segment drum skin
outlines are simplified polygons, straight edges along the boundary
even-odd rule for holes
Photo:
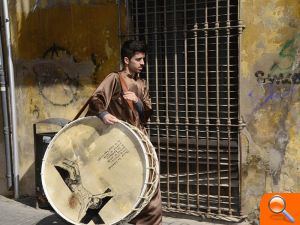
[[[73,224],[116,224],[122,222],[131,220],[150,200],[154,191],[157,187],[158,179],[158,164],[154,149],[151,143],[143,141],[146,137],[141,137],[142,134],[136,132],[127,124],[122,122],[111,125],[105,125],[98,117],[85,117],[72,122],[59,131],[48,146],[43,159],[41,173],[43,188],[50,204],[59,215],[67,221]]]

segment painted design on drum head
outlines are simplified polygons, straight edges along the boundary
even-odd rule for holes
[[[92,221],[96,224],[105,224],[103,220],[99,214],[100,210],[104,207],[113,196],[113,194],[110,188],[107,188],[105,192],[100,194],[92,194],[83,186],[80,174],[79,166],[76,162],[66,159],[64,159],[58,163],[54,166],[60,175],[64,182],[73,194],[71,196],[69,200],[69,208],[75,208],[77,204],[80,204],[80,210],[78,216],[78,220],[80,223],[87,224]]]

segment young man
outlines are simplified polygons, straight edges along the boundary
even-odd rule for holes
[[[144,126],[152,113],[151,101],[145,80],[141,79],[139,75],[145,64],[144,59],[145,61],[146,48],[143,42],[133,40],[129,40],[124,43],[121,50],[121,55],[123,67],[122,71],[110,73],[101,83],[91,98],[87,115],[97,115],[106,124],[112,124],[118,121],[118,119],[129,122],[131,124],[137,127],[145,133],[146,131]],[[161,225],[162,223],[161,196],[159,188],[158,188],[154,196],[146,207],[142,210],[140,214],[130,222],[137,225]]]

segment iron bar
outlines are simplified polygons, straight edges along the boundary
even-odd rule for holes
[[[231,203],[232,205],[231,198],[231,172],[232,174],[231,167],[231,118],[230,111],[231,111],[230,107],[231,103],[230,98],[230,53],[230,6],[230,0],[227,0],[227,23],[226,23],[228,28],[227,31],[227,89],[227,110],[228,108],[227,115],[227,120],[228,128],[227,126],[228,134],[228,193],[229,199],[228,197],[229,203],[229,215],[232,215],[232,210]]]
[[[177,89],[178,83],[177,63],[177,26],[176,19],[177,21],[176,12],[176,0],[174,0],[174,25],[174,60],[175,80],[175,101],[176,99],[175,107],[175,111],[176,117],[175,122],[176,124],[179,123],[178,110],[179,110],[178,101],[178,87]],[[179,210],[180,206],[180,201],[179,196],[180,192],[179,179],[180,170],[179,165],[179,154],[178,150],[179,146],[178,139],[179,136],[178,127],[179,129],[178,125],[175,125],[176,133],[176,144],[177,160],[176,164],[177,172],[177,207]]]
[[[181,163],[185,163],[185,158],[186,150],[183,148],[179,148],[179,156],[180,154],[179,161]],[[226,166],[228,165],[228,160],[226,152],[222,153],[223,157],[222,156],[219,165]],[[216,160],[216,152],[212,152],[211,150],[210,164],[215,166],[218,165],[218,162]],[[199,156],[198,160],[201,165],[205,165],[205,163],[206,157],[201,154],[201,156]],[[176,162],[176,156],[174,153],[170,153],[169,157],[169,161],[173,163],[174,162]],[[193,164],[195,163],[197,159],[195,158],[191,158],[193,159],[190,159],[191,164]],[[166,156],[167,155],[163,154],[162,153],[161,158],[165,160]],[[172,147],[169,147],[170,152],[174,150],[176,149]],[[233,158],[238,159],[238,155],[236,152],[235,155]],[[231,164],[235,166],[239,164],[237,163],[233,163]],[[160,148],[163,150],[165,150],[164,146]],[[193,151],[189,153],[194,153],[194,151]],[[186,183],[186,180],[185,181]]]
[[[191,208],[195,209],[196,207],[195,201],[194,200],[196,199],[192,198],[197,196],[193,195],[192,195],[189,201],[191,202]],[[222,211],[227,212],[229,213],[228,209],[228,205],[227,204],[222,206]],[[187,201],[187,197],[185,196],[181,196],[181,200],[182,202]],[[202,205],[200,208],[200,209],[205,210],[205,207]],[[217,210],[217,207],[211,207],[215,210]],[[201,203],[205,203],[204,202],[201,197]],[[224,199],[224,201],[228,201],[228,199]],[[182,203],[181,205],[184,207],[185,205]],[[172,197],[171,197],[172,200],[176,199]],[[175,205],[175,203],[174,203],[170,205]],[[213,201],[214,203],[216,202],[214,201]],[[211,195],[210,197],[212,197]],[[163,193],[164,195],[164,192]],[[163,199],[164,201],[164,198]]]
[[[118,0],[118,31],[119,45],[119,49],[121,49],[122,42],[123,42],[122,38],[121,25],[121,10],[122,0]],[[122,67],[122,60],[120,56],[119,68],[121,71]],[[72,12],[72,5],[71,8],[71,17],[73,13]],[[73,22],[73,17],[72,20]],[[72,30],[73,32],[73,27]]]
[[[147,45],[148,48],[148,8],[147,6],[148,0],[145,0],[144,2],[145,18],[145,41]],[[149,87],[149,64],[148,57],[146,57],[146,77],[147,87]],[[149,134],[150,136],[150,132],[149,130]]]
[[[216,20],[215,24],[216,42],[216,90],[217,114],[216,126],[217,138],[217,146],[218,156],[217,154],[218,162],[218,196],[220,196],[221,189],[220,188],[220,146],[219,142],[220,138],[220,121],[219,114],[220,116],[219,103],[219,79],[220,81],[219,74],[219,21],[218,16],[219,18],[218,11],[218,0],[216,0]],[[220,207],[221,203],[221,199],[219,198],[218,198],[218,208],[219,208],[218,212],[220,215],[221,211]]]
[[[136,33],[135,39],[138,40],[139,40],[139,25],[138,20],[139,22],[138,13],[138,0],[135,0],[135,12],[136,10],[135,14],[136,18],[135,31],[136,29],[135,35]]]
[[[126,8],[127,15],[126,19],[127,29],[127,37],[130,37],[132,35],[130,31],[131,29],[131,18],[130,20],[131,16],[131,12],[129,4],[129,0],[125,0]]]
[[[155,81],[156,87],[155,92],[156,90],[156,114],[156,120],[157,126],[156,124],[157,134],[157,143],[158,141],[157,148],[158,158],[160,161],[160,131],[159,126],[158,124],[160,123],[159,112],[159,95],[158,86],[159,88],[158,81],[159,77],[158,76],[158,64],[157,45],[157,34],[154,34],[154,38],[155,42],[154,44],[155,52]],[[157,31],[157,4],[156,6],[157,1],[154,1],[154,12],[155,10],[154,17],[154,22],[155,26],[154,30]]]
[[[239,164],[239,189],[240,196],[239,201],[239,207],[241,207],[242,192],[241,187],[242,189],[242,178],[241,176],[242,172],[242,168],[241,163],[242,165],[241,138],[241,132],[242,130],[245,126],[245,124],[241,116],[240,102],[240,98],[238,98],[238,122],[239,126],[238,135],[238,145],[240,150],[239,153],[240,153]],[[241,84],[240,85],[241,79],[240,80],[241,71],[241,55],[240,51],[242,43],[242,34],[244,27],[243,23],[241,19],[240,9],[241,5],[240,0],[238,0],[238,83],[239,81],[238,90],[238,94],[240,94],[240,90]]]
[[[206,110],[206,126],[205,124],[206,130],[206,145],[207,163],[206,167],[207,173],[207,213],[210,213],[211,209],[210,208],[210,177],[209,173],[210,169],[209,150],[210,147],[208,146],[210,145],[209,140],[209,126],[210,122],[209,115],[209,107],[208,109],[209,103],[209,99],[208,92],[209,94],[208,77],[208,28],[207,11],[208,9],[207,4],[207,0],[205,0],[205,28],[207,29],[204,29],[205,41],[205,86],[206,84],[205,91],[206,91],[205,98],[206,102],[205,106]]]
[[[167,203],[168,207],[171,207],[170,200],[170,181],[169,176],[170,172],[169,149],[169,122],[170,124],[169,117],[169,105],[168,98],[169,100],[168,92],[169,94],[168,83],[168,58],[167,39],[167,34],[168,33],[164,32],[164,52],[165,72],[165,84],[166,102],[165,100],[166,106],[166,112],[165,110],[166,116],[165,124],[166,126],[166,145],[167,159],[167,163],[166,168],[167,166]],[[166,5],[166,0],[164,0],[164,31],[168,30],[167,29],[167,25],[166,20],[167,22]]]
[[[178,122],[179,123],[169,123],[169,126],[175,125],[173,126],[187,125],[191,127],[196,126],[196,124],[189,123],[189,124],[182,123]],[[212,126],[216,126],[216,124],[210,123],[199,123],[199,126],[209,126],[207,127]],[[230,123],[230,127],[240,127],[240,125],[236,124],[231,124]],[[225,124],[220,124],[220,127],[228,127],[229,125],[224,123]],[[147,124],[151,125],[155,125],[158,123],[154,122],[150,122]],[[165,123],[164,122],[160,122],[160,123],[157,124],[159,125],[165,125]],[[211,119],[216,119],[216,117],[211,117]],[[205,117],[198,117],[202,119]],[[202,132],[204,132],[203,130]],[[227,141],[227,138],[226,139]]]
[[[163,207],[164,212],[179,213],[195,216],[201,216],[206,217],[212,219],[222,220],[230,222],[238,222],[242,221],[245,217],[237,216],[228,216],[223,214],[219,215],[221,214],[205,213],[201,213],[203,212],[196,213],[191,211],[187,212],[185,210],[179,209],[169,208]]]
[[[196,144],[196,164],[197,182],[196,180],[197,187],[196,191],[197,207],[197,212],[199,212],[200,206],[199,197],[200,193],[199,186],[199,148],[198,150],[199,142],[199,128],[198,101],[199,101],[198,96],[198,35],[197,28],[198,30],[197,17],[197,1],[195,0],[194,3],[194,29],[194,42],[195,52],[194,50],[195,56],[195,109],[196,107],[195,114],[195,124]]]
[[[201,212],[197,213],[197,214],[195,213],[191,210],[175,209],[171,208],[167,209],[163,208],[165,210],[163,211],[168,211],[181,212],[192,215],[193,214],[198,216],[202,214]],[[221,207],[222,211],[227,212],[228,212],[228,208],[226,206],[222,206],[224,207]],[[182,196],[181,201],[186,201],[186,199],[187,198],[183,197]],[[218,211],[217,207],[211,207],[212,209],[216,211],[217,209]],[[197,206],[194,204],[192,204],[191,207],[194,208]],[[201,209],[203,210],[207,209],[203,206],[201,206]],[[171,203],[171,207],[176,205],[175,204],[175,203]],[[183,207],[185,206],[182,202],[181,205]],[[220,215],[226,216],[225,214],[217,214]],[[212,214],[206,214],[207,216],[210,215],[214,215]],[[228,218],[235,218],[233,217],[229,217],[228,215]],[[191,200],[193,200],[192,198]]]
[[[218,196],[216,195],[212,195],[210,196],[212,200],[213,200],[216,204],[218,200]],[[199,197],[201,198],[201,202],[205,202],[206,200],[206,196],[205,194],[201,194]],[[191,198],[194,203],[196,198],[196,194],[190,194],[190,198]],[[177,193],[176,192],[171,192],[170,195],[175,196],[171,198],[174,199],[176,198],[176,196]],[[225,200],[226,198],[226,200],[229,198],[227,197],[229,196],[225,195],[220,196]],[[188,196],[184,193],[183,193],[179,196]],[[162,193],[165,193],[163,190]],[[206,206],[201,206],[204,207]]]
[[[213,27],[211,27],[205,28],[205,23],[203,28],[199,28],[199,26],[196,31],[203,31],[201,32],[209,31],[213,31],[217,28]],[[166,31],[160,31],[154,32],[151,34],[158,34],[169,33],[173,34],[173,31],[168,30]],[[180,33],[187,32],[191,32],[191,30],[177,29],[176,32]],[[222,30],[226,31],[227,30],[227,26],[219,26],[219,30],[222,31]],[[232,26],[231,25],[230,30],[234,30],[239,29],[239,26]],[[139,34],[143,36],[144,35],[146,35],[146,33],[140,32]],[[135,36],[135,34],[129,34],[129,36]],[[226,35],[223,35],[223,37],[226,37]]]
[[[185,125],[186,139],[186,149],[188,150],[189,148],[189,125],[188,127],[189,122],[189,118],[188,95],[188,71],[187,64],[188,66],[187,45],[187,32],[184,32],[184,60],[185,64],[184,69],[185,77],[184,75],[185,85],[185,121],[186,127]],[[190,151],[186,151],[186,172],[187,170],[186,179],[186,185],[187,195],[189,196],[190,192],[189,187],[189,152]],[[186,5],[186,0],[184,0],[184,30],[188,29],[187,28],[187,24]],[[190,210],[189,202],[189,198],[188,196],[187,198],[187,210]]]
[[[148,10],[147,3],[148,5],[148,0],[145,0],[144,2],[145,18],[145,41],[147,45],[147,49],[148,47]],[[146,77],[147,87],[149,90],[149,65],[148,56],[149,52],[146,57],[146,67],[145,72],[146,70]],[[151,129],[147,129],[148,133],[147,133],[149,138],[151,135]],[[148,123],[150,122],[150,118],[149,117]]]

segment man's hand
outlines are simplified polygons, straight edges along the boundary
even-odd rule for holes
[[[134,92],[128,91],[123,93],[125,94],[123,95],[124,99],[134,101],[132,102],[137,103],[139,99],[138,98]]]
[[[118,122],[118,119],[114,116],[111,114],[110,113],[106,114],[104,117],[103,115],[102,121],[106,124],[115,124],[113,123]]]

